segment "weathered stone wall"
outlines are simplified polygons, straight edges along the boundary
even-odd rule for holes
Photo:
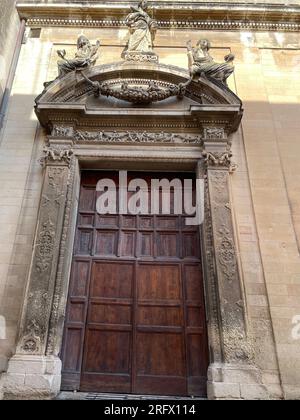
[[[246,299],[249,328],[253,333],[254,351],[257,366],[262,370],[264,383],[268,388],[271,397],[280,398],[283,392],[285,398],[300,398],[300,342],[292,338],[293,317],[300,314],[300,265],[299,252],[300,230],[300,196],[299,192],[300,171],[299,160],[300,66],[300,42],[298,33],[285,33],[210,32],[187,30],[165,30],[158,31],[155,45],[161,63],[187,67],[185,44],[190,38],[194,43],[201,37],[208,37],[213,44],[212,55],[219,61],[230,51],[236,54],[236,73],[229,81],[230,86],[244,102],[245,112],[241,128],[235,136],[233,148],[235,161],[239,167],[231,177],[231,197],[234,207],[234,215],[240,267]],[[43,132],[37,129],[37,122],[33,112],[34,97],[41,92],[43,82],[56,76],[56,49],[64,48],[69,52],[74,50],[76,37],[83,32],[93,41],[100,38],[102,45],[99,64],[119,61],[127,36],[126,29],[44,28],[40,39],[31,39],[23,46],[0,150],[0,173],[1,187],[0,220],[0,313],[6,319],[6,338],[0,340],[0,356],[2,360],[2,370],[5,370],[6,360],[14,352],[19,319],[29,266],[41,189],[42,171],[36,162],[43,142]],[[228,397],[237,398],[251,398],[252,386],[239,387],[227,385]]]
[[[1,0],[0,5],[0,102],[1,102],[3,93],[5,89],[6,83],[7,78],[15,46],[16,40],[19,24],[19,18],[14,6],[15,1],[9,0]]]

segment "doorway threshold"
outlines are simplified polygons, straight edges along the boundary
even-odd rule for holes
[[[73,392],[62,392],[57,396],[56,400],[62,400],[60,401],[71,400],[87,400],[85,401],[118,400],[120,401],[125,400],[135,400],[140,401],[145,400],[161,400],[180,401],[184,400],[197,401],[206,400],[205,398],[185,396],[179,397],[181,396],[169,396],[147,395],[123,394],[101,393],[95,393]]]

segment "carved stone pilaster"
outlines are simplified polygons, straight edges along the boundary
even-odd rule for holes
[[[214,169],[208,168],[207,174],[209,203],[211,210],[211,218],[216,270],[218,295],[219,299],[220,329],[222,332],[222,347],[224,363],[247,363],[251,361],[252,356],[251,347],[248,342],[243,295],[238,266],[236,250],[234,240],[233,223],[230,202],[228,180],[229,174],[228,169]]]
[[[51,147],[51,145],[44,150],[45,155],[41,161],[45,167],[45,173],[39,215],[27,292],[24,305],[19,340],[17,348],[17,354],[24,355],[44,355],[46,348],[51,310],[57,270],[58,260],[65,208],[68,186],[69,170],[69,166],[72,154],[68,145]]]

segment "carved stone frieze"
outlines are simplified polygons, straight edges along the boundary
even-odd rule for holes
[[[176,133],[169,133],[165,132],[153,133],[147,131],[139,132],[106,132],[100,131],[96,132],[80,131],[79,130],[74,132],[75,143],[88,142],[97,143],[95,142],[104,143],[158,143],[181,144],[191,144],[202,145],[202,139],[200,135],[192,135]]]
[[[223,140],[227,138],[224,128],[214,127],[210,127],[208,128],[204,128],[204,139],[207,140]]]
[[[73,136],[73,127],[65,126],[54,125],[51,135],[54,137],[72,138]]]

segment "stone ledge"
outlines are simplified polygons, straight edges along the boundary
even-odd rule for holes
[[[174,28],[174,26],[180,27],[187,25],[194,27],[201,21],[205,26],[205,22],[211,22],[207,29],[212,29],[214,24],[224,29],[239,29],[253,23],[253,30],[261,29],[262,23],[272,30],[283,27],[288,31],[294,24],[297,31],[300,19],[300,5],[267,4],[230,2],[209,2],[193,1],[167,3],[159,0],[151,5],[153,17],[163,26]],[[129,13],[132,2],[104,2],[90,1],[86,6],[84,1],[50,1],[46,3],[33,0],[18,1],[17,8],[21,18],[28,19],[32,25],[39,20],[39,25],[47,25],[47,20],[52,19],[52,25],[59,21],[61,26],[69,25],[74,27],[74,18],[77,26],[81,20],[83,24],[94,26],[96,21],[100,25],[106,23],[113,27],[125,25],[124,18]]]

